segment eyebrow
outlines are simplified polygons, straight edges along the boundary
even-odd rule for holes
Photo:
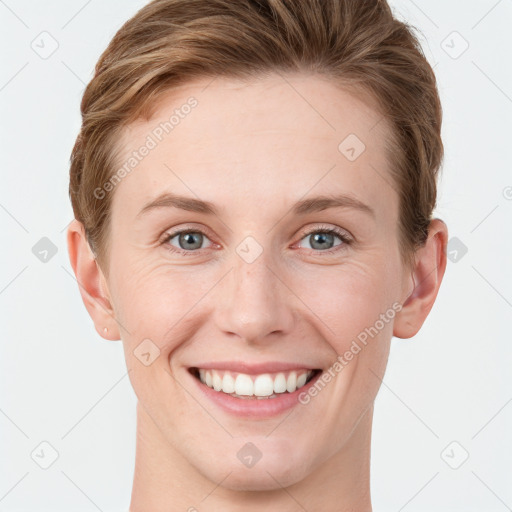
[[[338,207],[355,209],[376,218],[375,211],[368,205],[353,196],[346,194],[338,194],[336,195],[322,195],[299,201],[295,203],[291,210],[294,215],[303,215],[328,209]],[[171,193],[164,193],[159,196],[145,205],[137,215],[139,217],[151,210],[163,208],[176,208],[188,211],[210,215],[218,215],[218,210],[213,203],[185,196],[178,195]]]

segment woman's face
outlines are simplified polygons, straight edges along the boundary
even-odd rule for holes
[[[162,100],[153,119],[131,125],[123,135],[119,168],[138,152],[137,163],[114,187],[110,231],[108,290],[120,329],[129,375],[143,414],[154,422],[158,435],[150,441],[213,481],[234,489],[261,489],[297,483],[343,449],[361,419],[371,411],[387,361],[395,314],[411,290],[410,273],[402,266],[398,246],[398,196],[392,185],[384,150],[387,124],[371,107],[319,77],[275,75],[248,83],[219,78],[198,81],[174,90]],[[302,385],[306,370],[324,371],[292,395],[285,387],[296,389],[292,369]],[[195,369],[211,371],[213,390],[199,380]],[[248,398],[254,392],[276,398]],[[233,388],[247,398],[230,397]],[[339,201],[337,205],[312,199],[320,198]]]

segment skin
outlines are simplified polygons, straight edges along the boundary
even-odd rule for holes
[[[370,100],[363,102],[326,80],[315,76],[273,74],[259,80],[203,79],[174,90],[161,99],[153,119],[130,124],[120,143],[122,164],[132,150],[140,147],[149,133],[192,95],[199,104],[114,188],[108,268],[101,268],[88,247],[81,224],[75,220],[68,229],[69,256],[86,307],[100,335],[109,340],[122,340],[130,380],[137,397],[137,445],[131,511],[214,511],[307,510],[370,511],[370,451],[373,404],[385,372],[392,336],[409,339],[418,332],[434,304],[446,267],[447,226],[439,218],[431,221],[428,242],[417,253],[413,269],[402,266],[398,245],[398,196],[392,186],[383,146],[389,128]],[[401,304],[401,309],[312,401],[271,419],[242,419],[229,414],[201,396],[187,368],[201,360],[290,361],[327,370],[365,328],[372,326],[394,304]],[[372,207],[375,217],[353,208],[331,208],[301,216],[288,214],[294,203],[307,197],[345,192]],[[138,217],[143,205],[165,191],[212,202],[220,211],[215,215],[161,207]],[[172,229],[204,230],[200,248],[162,239]],[[337,148],[349,133],[355,133],[367,147],[355,161],[349,161]],[[250,264],[236,253],[236,248],[248,235],[254,238],[264,251]],[[147,367],[132,353],[144,339],[151,339],[161,354]],[[334,226],[353,237],[347,245],[336,236],[320,249],[311,235]],[[236,454],[248,441],[257,446],[263,456],[252,468],[243,466]],[[188,251],[188,255],[170,252],[165,245]]]

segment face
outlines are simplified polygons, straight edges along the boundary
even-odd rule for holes
[[[398,250],[398,197],[391,185],[384,147],[388,127],[374,108],[319,77],[274,75],[249,82],[223,79],[201,80],[173,90],[160,101],[152,119],[130,125],[121,140],[120,166],[151,137],[157,143],[114,188],[111,216],[108,290],[120,329],[130,379],[141,406],[158,428],[168,449],[181,456],[200,474],[217,483],[231,473],[222,485],[233,489],[266,489],[298,483],[343,449],[359,421],[372,406],[387,362],[396,305],[402,303],[410,286]],[[157,130],[178,109],[171,132]]]

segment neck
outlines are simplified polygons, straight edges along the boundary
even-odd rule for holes
[[[191,511],[230,512],[243,509],[247,512],[261,511],[264,507],[285,512],[293,512],[297,510],[335,510],[339,512],[372,512],[370,496],[370,454],[373,405],[366,411],[343,447],[303,480],[286,488],[268,491],[234,491],[208,479],[173,447],[166,440],[147,412],[137,403],[137,436],[135,466],[130,508],[130,512],[142,512],[148,510],[155,512]]]

